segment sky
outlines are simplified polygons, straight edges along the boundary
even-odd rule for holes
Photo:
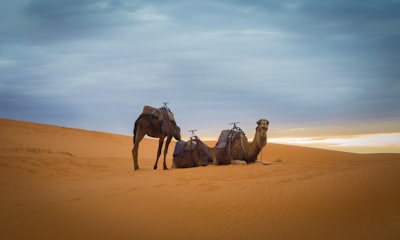
[[[258,119],[265,118],[270,121],[269,139],[283,142],[308,144],[312,141],[339,139],[352,139],[359,144],[362,136],[374,137],[375,145],[381,145],[382,139],[391,139],[400,146],[400,0],[338,0],[334,1],[304,0],[295,1],[211,0],[194,1],[186,0],[15,0],[0,2],[0,117],[131,135],[133,124],[145,104],[160,108],[167,101],[182,131],[182,136],[188,138],[190,129],[197,129],[199,138],[217,138],[221,130],[230,128],[229,122],[240,122],[240,126],[251,139]],[[343,144],[341,140],[336,146]]]

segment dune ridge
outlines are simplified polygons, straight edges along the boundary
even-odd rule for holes
[[[268,143],[262,153],[262,160],[270,165],[255,164],[247,165],[211,166],[188,169],[175,169],[167,171],[152,169],[158,142],[152,139],[144,139],[139,154],[140,171],[134,171],[131,157],[132,137],[127,136],[5,119],[0,119],[0,238],[5,239],[153,239],[157,238],[164,239],[400,239],[400,154],[359,154]],[[171,143],[167,166],[171,166],[172,151],[175,143]],[[210,147],[216,142],[206,141]]]

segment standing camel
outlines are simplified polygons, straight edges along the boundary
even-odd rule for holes
[[[157,169],[158,161],[161,154],[162,149],[165,137],[167,140],[164,149],[163,169],[167,171],[166,158],[168,148],[173,136],[177,140],[181,140],[180,129],[177,125],[172,114],[164,102],[164,106],[158,109],[151,107],[145,106],[142,113],[135,122],[133,132],[133,143],[132,154],[134,166],[135,171],[139,169],[138,160],[138,154],[140,141],[147,135],[154,138],[159,138],[159,143],[156,160],[153,169]]]
[[[173,163],[172,168],[188,168],[192,167],[205,166],[209,165],[212,161],[211,155],[210,155],[208,146],[201,141],[198,137],[194,135],[194,130],[189,130],[192,131],[192,136],[189,141],[185,142],[186,141],[178,141],[175,148],[173,156]]]
[[[257,157],[261,150],[267,143],[267,133],[269,121],[265,119],[260,119],[257,123],[256,131],[254,138],[252,142],[248,142],[247,138],[242,130],[234,124],[234,128],[230,130],[226,130],[222,131],[217,143],[213,150],[212,149],[214,159],[213,160],[215,165],[227,164],[231,164],[233,160],[241,160],[247,163],[254,163],[257,159]]]

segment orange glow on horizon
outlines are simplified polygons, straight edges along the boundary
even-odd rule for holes
[[[306,146],[313,147],[336,150],[351,152],[362,153],[400,153],[400,132],[396,132],[394,133],[385,133],[369,134],[351,135],[315,137],[289,137],[269,138],[267,142],[276,143],[294,145]]]

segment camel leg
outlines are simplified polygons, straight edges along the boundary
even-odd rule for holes
[[[134,169],[137,170],[139,169],[138,160],[138,154],[140,141],[143,139],[144,135],[139,131],[137,131],[135,136],[133,149],[132,150],[132,154],[134,166]]]
[[[214,166],[215,165],[221,165],[219,163],[218,156],[219,150],[215,149],[214,148],[213,156],[212,157]]]
[[[156,161],[153,168],[155,170],[157,169],[158,161],[161,154],[162,147],[164,142],[164,137],[160,137],[159,140],[159,144],[158,148]]]
[[[168,152],[168,148],[172,138],[172,136],[168,136],[167,139],[166,144],[164,148],[164,155],[163,164],[163,168],[164,170],[168,170],[168,168],[166,164],[166,156]]]

